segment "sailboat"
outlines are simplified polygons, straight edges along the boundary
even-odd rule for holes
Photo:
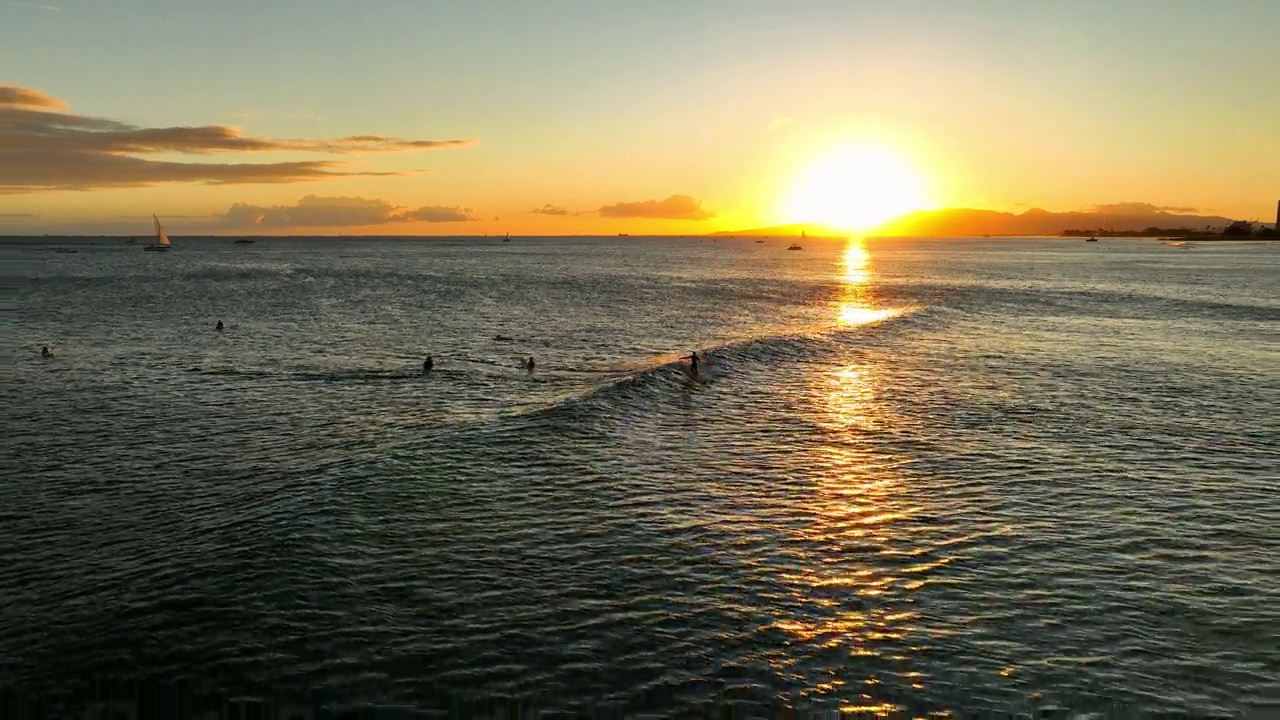
[[[505,236],[503,241],[506,242],[510,242],[511,240],[510,234],[508,230]]]
[[[790,245],[787,249],[790,250],[802,250],[802,247],[798,243]],[[807,237],[807,233],[803,230],[801,236],[801,240]]]
[[[171,246],[169,238],[159,221],[157,217],[153,213],[153,218],[155,225],[156,235],[156,239],[155,243],[144,247],[144,251],[165,251],[169,250]]]

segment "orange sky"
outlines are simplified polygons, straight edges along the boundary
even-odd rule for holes
[[[200,15],[148,0],[126,10],[81,3],[0,6],[0,65],[20,74],[0,80],[0,233],[146,233],[155,212],[175,234],[689,234],[808,221],[864,226],[906,209],[938,207],[1077,210],[1103,203],[1140,202],[1227,217],[1272,220],[1280,188],[1280,102],[1272,86],[1280,73],[1280,55],[1239,29],[1280,27],[1280,3],[1242,0],[1213,5],[1179,0],[1057,6],[999,1],[883,3],[668,2],[591,8],[554,2],[535,8],[501,1],[472,7],[361,7],[321,0],[303,18],[284,6],[208,7]],[[1204,37],[1236,36],[1229,53]]]

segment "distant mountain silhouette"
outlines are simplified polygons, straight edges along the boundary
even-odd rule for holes
[[[1208,225],[1219,228],[1229,224],[1231,219],[1218,216],[1202,216],[1168,212],[1139,203],[1127,203],[1116,206],[1103,206],[1097,211],[1077,211],[1056,213],[1036,208],[1017,214],[975,209],[949,209],[913,212],[890,221],[875,229],[872,234],[899,236],[970,236],[993,235],[1056,235],[1068,229],[1128,231],[1141,231],[1148,228],[1202,230]]]
[[[1056,213],[1034,208],[1018,214],[986,210],[957,208],[912,212],[894,219],[865,233],[869,235],[891,236],[960,237],[992,235],[1024,236],[1057,235],[1066,230],[1144,231],[1148,228],[1202,230],[1207,226],[1221,228],[1231,223],[1231,219],[1218,216],[1204,216],[1170,212],[1145,203],[1120,203],[1100,206],[1095,211],[1077,211]],[[764,228],[713,233],[720,236],[797,236],[803,231],[812,236],[843,236],[848,234],[817,224],[802,223]]]

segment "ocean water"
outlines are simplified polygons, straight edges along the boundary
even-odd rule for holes
[[[61,242],[78,253],[54,253],[48,239],[0,242],[6,286],[3,477],[0,481],[0,685],[74,709],[101,681],[189,682],[223,696],[289,694],[334,706],[449,710],[503,698],[522,707],[600,715],[846,710],[888,716],[1089,713],[1239,717],[1280,708],[1280,244],[1211,242],[1178,249],[1148,240],[806,240],[803,252],[787,252],[788,239],[529,238],[512,240],[264,239],[253,245],[181,238],[167,255],[104,238]],[[702,378],[688,377],[680,356],[706,353]]]

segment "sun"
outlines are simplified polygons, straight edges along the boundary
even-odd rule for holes
[[[921,180],[907,160],[882,147],[849,145],[831,150],[804,170],[793,185],[786,203],[785,212],[791,222],[805,222],[818,223],[838,229],[856,231],[868,229],[908,212],[926,208],[930,205]]]

